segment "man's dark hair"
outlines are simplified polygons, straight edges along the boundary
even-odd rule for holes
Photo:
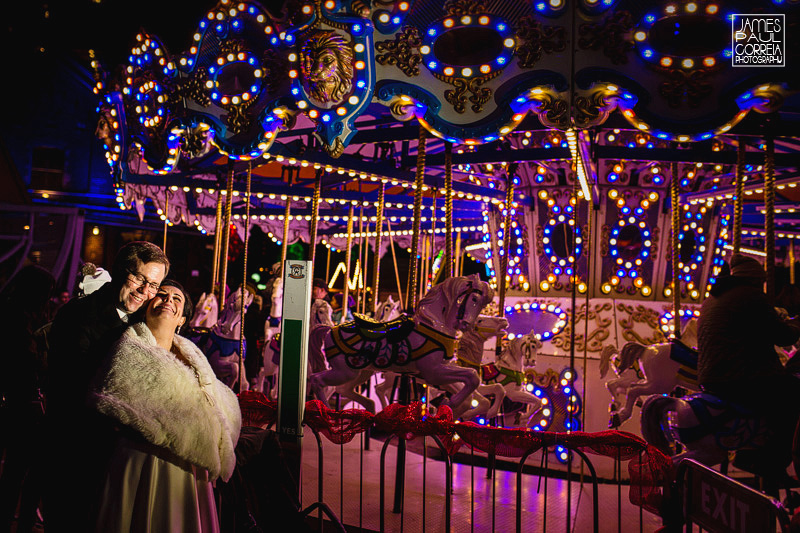
[[[189,295],[182,285],[177,281],[173,279],[164,279],[162,283],[161,282],[161,287],[170,286],[174,287],[181,291],[183,295],[184,299],[184,305],[183,312],[182,316],[187,319],[183,326],[187,326],[186,325],[193,315],[193,303]]]
[[[163,264],[165,267],[165,277],[169,271],[170,263],[162,249],[156,245],[145,241],[133,241],[124,245],[118,252],[115,258],[112,269],[112,281],[115,285],[120,286],[128,276],[128,272],[137,270],[140,261],[143,264],[154,262]]]

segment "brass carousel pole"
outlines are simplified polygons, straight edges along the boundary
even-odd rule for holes
[[[773,136],[767,136],[765,140],[766,144],[765,165],[765,233],[766,293],[768,298],[773,302],[775,295],[775,235],[774,230],[775,196],[774,149],[775,149]]]
[[[226,199],[225,209],[224,232],[222,236],[223,244],[220,256],[221,267],[219,305],[219,309],[222,310],[225,304],[227,272],[228,260],[227,262],[230,236],[230,226],[233,196],[233,180],[234,176],[233,165],[229,163],[229,171],[227,180]]]
[[[453,229],[453,200],[452,196],[453,192],[452,185],[452,143],[445,141],[445,211],[446,223],[445,234],[444,279],[454,276],[454,262],[452,237]]]
[[[436,257],[435,241],[436,229],[436,213],[438,194],[438,190],[433,189],[432,205],[431,212],[431,223],[429,259],[430,263],[426,271],[426,277],[429,279],[431,287],[435,281],[435,276],[433,271]],[[425,284],[425,289],[422,294],[424,296],[428,289],[428,283]],[[443,268],[443,264],[440,268]],[[446,279],[446,275],[445,277],[442,279]]]
[[[406,308],[410,313],[414,313],[417,303],[417,299],[419,240],[420,235],[421,221],[422,191],[424,182],[426,139],[426,131],[420,123],[419,132],[417,162],[414,197],[412,242],[410,258],[410,271],[408,285]]]
[[[222,216],[222,194],[221,190],[217,189],[216,215],[215,218],[215,230],[214,249],[212,271],[210,293],[213,294],[216,285],[218,281],[221,238]]]
[[[368,217],[365,223],[365,231],[362,238],[363,254],[363,258],[360,273],[361,278],[360,285],[361,301],[359,306],[361,314],[366,314],[368,296],[368,286],[367,275],[369,264],[369,234],[370,222]]]
[[[165,188],[165,201],[164,212],[165,220],[164,218],[163,241],[162,250],[166,253],[167,238],[169,221],[169,211],[168,213],[169,205],[169,188]]]
[[[671,167],[672,178],[670,191],[671,197],[672,218],[671,251],[673,283],[673,313],[674,333],[675,339],[680,339],[681,335],[680,304],[680,273],[678,272],[680,255],[680,244],[679,240],[680,222],[679,188],[678,169],[678,162],[672,162]]]
[[[398,298],[400,302],[404,302],[403,297],[402,288],[400,280],[399,271],[395,248],[391,226],[390,219],[386,218],[387,229],[387,233],[389,237],[390,241],[390,249],[392,254],[393,262],[396,278],[397,287],[398,293]]]
[[[361,267],[358,271],[358,279],[356,287],[359,295],[358,306],[359,311],[362,315],[367,312],[367,268],[369,268],[369,217],[364,223],[364,209],[362,206],[361,211],[361,216],[363,225],[361,233],[361,246],[358,251],[361,253]]]
[[[311,263],[313,270],[314,266],[316,253],[316,244],[318,229],[318,222],[321,184],[322,168],[321,168],[316,171],[313,197],[312,198],[309,245],[308,259]]]
[[[498,291],[498,316],[505,317],[505,311],[504,307],[506,292],[509,249],[511,245],[511,214],[514,195],[514,174],[516,167],[514,164],[513,169],[508,167],[506,177],[506,192],[503,237],[503,253],[496,271],[497,275]],[[502,335],[496,337],[496,355],[499,359],[502,347]]]
[[[734,213],[733,228],[733,254],[739,253],[741,245],[741,236],[745,172],[745,158],[746,146],[743,137],[739,137],[738,142],[736,174],[735,179]]]
[[[463,272],[463,264],[464,258],[461,249],[461,242],[462,238],[461,236],[461,232],[456,232],[455,258],[457,262],[456,267],[456,276],[461,276]]]
[[[291,215],[291,197],[287,196],[286,201],[285,212],[283,222],[283,235],[281,255],[281,267],[282,269],[287,257],[288,246],[289,232],[289,226]]]
[[[364,221],[364,209],[362,204],[360,209],[359,232],[359,244],[357,264],[358,270],[355,288],[357,297],[356,306],[357,312],[362,312],[363,302],[365,295],[365,284],[362,283],[362,276],[366,271],[366,257],[364,252],[366,237],[365,239],[365,234],[368,229],[368,224],[365,230]]]
[[[374,248],[375,254],[373,269],[373,282],[372,305],[373,313],[376,313],[379,302],[379,290],[380,286],[379,282],[380,266],[380,252],[382,244],[382,232],[384,212],[385,192],[385,183],[382,181],[379,189],[376,219],[376,232]]]
[[[351,202],[349,209],[349,213],[347,225],[347,238],[345,254],[345,274],[342,304],[341,308],[342,312],[340,323],[345,323],[348,309],[349,288],[351,253],[353,234],[353,228],[354,208]]]
[[[243,275],[241,287],[241,291],[242,303],[240,311],[239,358],[239,393],[241,394],[245,389],[246,372],[244,363],[245,357],[245,339],[244,335],[245,313],[245,294],[247,279],[247,269],[250,215],[251,179],[252,166],[252,162],[248,166],[245,200],[244,235],[243,268]]]

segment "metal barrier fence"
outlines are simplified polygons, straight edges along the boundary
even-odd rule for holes
[[[365,462],[375,463],[374,452],[366,451],[364,436],[345,444],[325,443],[316,430],[307,426],[316,438],[316,503],[326,502],[325,479],[331,477],[332,471],[325,468],[326,458],[334,463],[338,456],[338,486],[328,487],[328,507],[336,509],[338,504],[339,519],[350,526],[357,526],[362,530],[411,532],[490,531],[542,532],[549,531],[580,531],[607,532],[654,531],[661,521],[653,515],[644,516],[641,508],[626,501],[622,489],[626,484],[620,474],[623,463],[618,453],[615,459],[614,479],[607,483],[599,484],[594,465],[583,451],[560,443],[581,462],[565,472],[550,468],[551,453],[532,449],[520,457],[513,472],[502,473],[492,468],[492,457],[477,457],[474,450],[462,455],[465,463],[457,466],[470,469],[470,487],[461,487],[459,493],[469,493],[469,513],[459,512],[460,520],[454,523],[453,512],[454,502],[463,507],[466,502],[454,499],[454,464],[439,437],[419,437],[425,441],[432,438],[440,454],[439,458],[428,457],[428,445],[422,444],[422,478],[410,489],[422,493],[418,506],[410,509],[403,497],[410,487],[401,481],[399,495],[395,489],[395,504],[390,513],[386,506],[387,487],[392,481],[387,474],[387,453],[397,436],[387,435],[380,450],[378,520],[374,521],[374,484],[365,490],[365,482],[375,473]],[[491,519],[479,518],[475,512],[476,503],[475,474],[484,468],[476,465],[480,461],[487,461],[486,477],[491,479]],[[536,513],[523,512],[525,489],[532,483],[537,483],[536,492],[540,499],[536,506]],[[580,518],[572,494],[577,491],[577,499],[583,498],[584,490],[590,490],[589,516]],[[429,460],[444,466],[434,491],[428,491],[430,474]],[[514,503],[513,519],[496,516],[496,508],[501,505],[506,511],[510,501]],[[321,512],[318,518],[318,531],[338,530],[336,525],[324,521]],[[561,483],[560,495],[549,495],[548,486],[554,479]],[[406,461],[398,459],[396,476],[407,476]],[[534,468],[528,461],[534,453],[540,453],[539,466],[534,473],[529,472]],[[601,529],[600,487],[605,488],[603,525]],[[516,483],[497,483],[494,478],[501,474],[509,478],[513,475]],[[357,496],[357,521],[352,513],[345,513],[345,501],[349,511],[354,507]],[[432,501],[443,502],[430,513]],[[354,467],[354,453],[358,454],[358,471]],[[409,517],[413,517],[414,528],[409,526]],[[358,479],[356,492],[353,480]],[[420,467],[413,466],[417,474]]]

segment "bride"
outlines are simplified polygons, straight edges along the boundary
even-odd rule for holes
[[[101,371],[90,394],[90,403],[119,427],[117,444],[107,470],[104,490],[100,499],[96,531],[176,531],[219,532],[219,522],[211,483],[220,478],[226,481],[231,477],[236,461],[234,451],[241,426],[241,415],[237,399],[233,392],[216,378],[205,356],[193,343],[177,334],[187,318],[192,316],[192,302],[179,283],[166,279],[146,308],[144,320],[129,327],[118,341]]]

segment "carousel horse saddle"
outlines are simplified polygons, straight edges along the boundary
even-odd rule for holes
[[[240,346],[240,341],[237,339],[228,339],[220,336],[211,330],[209,338],[211,345],[211,352],[217,351],[221,357],[227,357],[238,353]],[[246,351],[246,340],[244,346]]]
[[[269,343],[271,349],[273,353],[272,360],[273,364],[278,365],[280,364],[281,333],[279,332],[274,334]]]
[[[489,363],[480,367],[482,381],[487,384],[498,383],[504,386],[510,383],[522,384],[524,380],[524,373],[502,367],[498,367],[495,363]]]
[[[690,406],[698,421],[698,425],[686,428],[678,427],[677,432],[680,441],[686,443],[698,440],[709,434],[715,434],[718,445],[722,448],[731,450],[752,444],[753,438],[764,429],[764,423],[756,412],[740,404],[729,401],[709,393],[703,392],[690,395],[683,398]]]
[[[670,352],[670,359],[680,364],[678,374],[686,381],[696,384],[698,378],[697,374],[698,356],[698,352],[677,339],[672,339],[670,342],[671,347]]]
[[[406,315],[402,315],[397,318],[387,322],[380,322],[361,314],[354,313],[354,320],[351,324],[357,329],[359,334],[366,340],[373,341],[384,339],[391,344],[398,342],[408,337],[415,327],[414,321]],[[345,323],[344,327],[349,326]]]

